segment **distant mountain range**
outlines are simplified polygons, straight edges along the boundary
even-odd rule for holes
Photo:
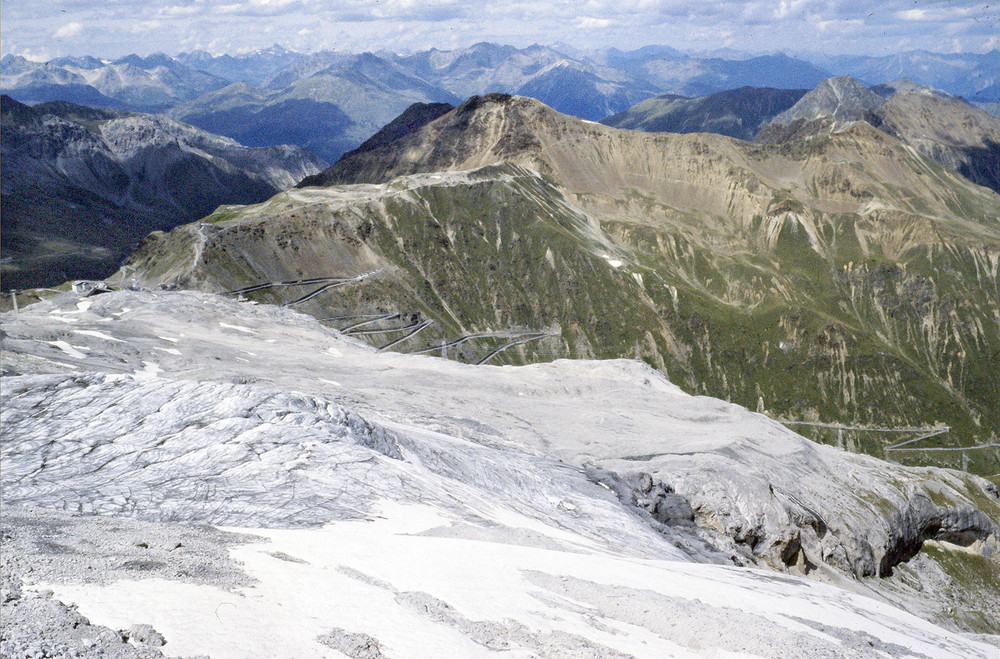
[[[809,58],[817,65],[838,75],[849,75],[867,86],[871,86],[904,78],[977,102],[1000,102],[1000,50],[993,50],[984,54],[968,53],[942,54],[923,51],[910,51],[882,57],[858,56],[817,56]]]
[[[221,204],[260,202],[326,165],[325,161],[296,147],[284,146],[251,149],[229,140],[163,117],[54,102],[29,107],[3,95],[0,105],[3,132],[0,178],[2,182],[2,237],[4,289],[55,285],[74,278],[102,278],[114,272],[120,262],[150,230],[170,228],[208,214]]]
[[[91,57],[61,58],[40,64],[10,54],[2,59],[2,86],[11,97],[26,103],[62,100],[109,108],[159,112],[255,146],[291,143],[306,148],[331,161],[351,150],[415,102],[456,104],[472,95],[499,92],[534,97],[560,112],[595,121],[623,112],[641,101],[664,94],[701,98],[745,86],[808,90],[836,74],[850,74],[869,87],[905,77],[981,103],[1000,102],[1000,55],[937,55],[915,52],[889,58],[849,57],[807,60],[782,54],[750,57],[691,56],[667,47],[648,47],[626,52],[613,49],[585,52],[565,47],[530,46],[525,49],[482,42],[468,48],[446,51],[434,49],[407,55],[384,52],[356,54],[333,51],[303,54],[276,47],[250,54],[214,56],[201,51],[176,55],[130,56],[112,61]],[[728,135],[746,128],[721,127]],[[751,117],[742,117],[741,124],[754,123]]]

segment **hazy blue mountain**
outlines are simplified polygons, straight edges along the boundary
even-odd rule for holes
[[[474,95],[493,92],[512,93],[528,82],[530,78],[547,67],[568,58],[563,54],[547,47],[537,45],[522,49],[507,45],[501,45],[483,42],[464,49],[445,51],[434,49],[405,56],[393,56],[394,61],[414,75],[435,83],[464,98]]]
[[[213,132],[231,137],[247,145],[256,146],[290,143],[307,149],[332,162],[374,134],[414,103],[456,103],[460,100],[449,92],[407,72],[397,65],[369,53],[345,57],[336,56],[337,63],[330,65],[327,57],[298,61],[287,76],[291,83],[282,89],[260,88],[245,82],[236,83],[174,107],[169,113],[172,117]],[[325,61],[326,66],[304,77],[296,77]]]
[[[553,48],[535,45],[522,49],[483,42],[464,49],[449,51],[430,50],[407,56],[390,56],[400,65],[415,75],[451,91],[463,99],[469,96],[495,92],[520,94],[540,100],[558,111],[591,120],[596,120],[625,109],[637,102],[656,94],[660,89],[646,81],[619,68],[610,67],[586,58],[575,58]]]
[[[215,108],[201,99],[194,104],[177,107],[170,115],[207,131],[230,137],[248,146],[262,147],[277,144],[295,144],[331,161],[354,146],[355,140],[344,136],[355,124],[336,104],[303,98],[268,99],[264,101]]]
[[[282,70],[287,68],[305,56],[276,45],[269,48],[250,53],[235,55],[224,54],[219,56],[214,56],[204,51],[193,51],[189,53],[181,53],[176,56],[177,60],[195,69],[210,73],[233,82],[244,81],[260,86],[271,76]]]
[[[759,56],[741,60],[721,58],[702,58],[676,54],[669,49],[650,48],[637,50],[630,53],[616,53],[604,56],[609,66],[616,66],[650,83],[663,92],[694,97],[707,95],[744,86],[790,89],[811,88],[829,76],[829,72],[809,62],[783,54]]]
[[[8,96],[22,103],[31,104],[58,101],[62,101],[97,107],[116,109],[127,109],[127,103],[106,96],[90,85],[74,83],[66,84],[39,82],[34,82],[8,91]]]
[[[567,60],[563,60],[541,71],[516,90],[517,94],[534,98],[563,113],[594,121],[599,120],[628,108],[637,102],[656,93],[656,89],[651,85],[640,80],[632,79],[621,82],[605,79],[589,68]]]
[[[159,52],[147,57],[130,55],[111,62],[104,62],[92,57],[62,58],[48,62],[33,62],[21,57],[8,56],[3,59],[1,72],[4,91],[13,97],[29,102],[52,100],[87,101],[96,105],[125,107],[136,110],[161,111],[209,91],[223,87],[228,83],[225,79],[190,67]],[[96,95],[84,87],[94,88],[101,96]],[[67,86],[66,90],[59,90],[54,86]],[[115,104],[108,102],[104,97],[115,100]]]
[[[323,51],[305,55],[301,55],[286,65],[271,72],[261,81],[260,86],[273,90],[280,90],[288,87],[297,81],[307,78],[346,60],[353,56],[349,53],[345,53],[333,51]]]
[[[88,55],[83,56],[68,56],[52,59],[49,63],[56,66],[70,66],[82,69],[96,69],[106,65],[106,62],[98,58]]]
[[[710,132],[748,140],[752,139],[760,127],[775,116],[791,107],[805,94],[807,90],[791,90],[768,88],[743,87],[697,98],[690,98],[674,95],[665,95],[645,100],[625,111],[603,119],[601,123],[613,127],[651,132],[668,132],[681,133]]]
[[[917,50],[880,57],[852,56],[814,56],[813,60],[819,62],[821,66],[837,73],[849,75],[868,85],[874,85],[904,78],[909,78],[920,84],[927,85],[974,101],[989,102],[1000,102],[1000,50],[993,50],[983,54],[969,53],[943,54]]]

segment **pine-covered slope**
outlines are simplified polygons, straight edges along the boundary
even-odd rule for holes
[[[261,206],[227,209],[195,225],[149,239],[130,262],[141,282],[169,282],[219,291],[270,281],[377,273],[362,285],[332,289],[299,303],[320,318],[400,314],[407,322],[374,324],[369,339],[384,345],[428,319],[435,322],[397,348],[415,351],[462,339],[460,358],[476,361],[515,335],[533,331],[540,335],[493,358],[517,362],[567,357],[641,356],[689,391],[714,395],[782,417],[884,427],[949,424],[952,432],[929,441],[963,445],[998,437],[1000,400],[995,374],[1000,368],[1000,199],[861,121],[836,131],[775,144],[752,144],[714,135],[671,135],[620,131],[560,115],[538,102],[518,97],[479,97],[386,146],[353,155],[304,184],[333,187],[292,191]],[[848,439],[860,449],[881,455],[885,435],[858,433]],[[973,470],[997,473],[996,451],[970,453]],[[266,300],[292,302],[305,291],[288,287],[253,293]],[[958,465],[959,453],[922,453],[893,457]],[[475,343],[469,335],[490,334],[492,343]]]

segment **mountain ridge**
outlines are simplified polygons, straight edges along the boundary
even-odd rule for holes
[[[692,392],[713,394],[795,419],[911,427],[945,422],[954,429],[948,444],[997,436],[990,375],[1000,346],[993,310],[1000,305],[992,285],[1000,246],[1000,197],[950,171],[862,121],[837,131],[776,144],[754,144],[712,134],[673,135],[622,131],[562,115],[529,98],[493,95],[475,98],[389,144],[345,158],[295,191],[259,207],[232,209],[205,220],[213,259],[195,265],[186,255],[197,242],[194,226],[149,239],[132,263],[146,285],[175,281],[202,290],[234,289],[260,282],[326,275],[323,264],[353,264],[337,276],[383,272],[358,292],[312,299],[301,307],[319,317],[358,313],[433,320],[406,349],[423,350],[473,334],[537,332],[537,345],[523,345],[498,358],[516,363],[550,358],[639,355]],[[287,247],[253,238],[260,222],[279,217]],[[460,174],[494,182],[468,187],[445,183]],[[517,184],[500,183],[501,167],[521,168]],[[989,471],[995,458],[986,450],[973,468]],[[880,455],[881,443],[869,436],[857,442]],[[261,295],[272,302],[291,300],[278,290]],[[544,238],[529,228],[544,226],[555,232]],[[372,195],[389,194],[395,201],[371,202]],[[619,308],[628,325],[605,310]]]

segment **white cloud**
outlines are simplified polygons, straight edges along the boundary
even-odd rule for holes
[[[149,20],[147,21],[142,21],[134,24],[130,27],[130,31],[135,34],[143,34],[155,31],[163,27],[162,21],[158,20]]]
[[[162,7],[159,11],[159,15],[166,17],[192,16],[201,12],[202,8],[197,5],[173,5],[171,6]]]
[[[76,22],[70,22],[57,29],[53,34],[53,38],[69,38],[77,36],[83,32],[83,24]]]
[[[606,28],[614,24],[613,20],[604,18],[586,17],[581,17],[575,22],[575,26],[579,29],[597,29]]]
[[[913,21],[918,21],[923,20],[927,13],[926,9],[911,9],[908,10],[897,12],[896,16],[902,20]]]
[[[29,48],[25,48],[25,49],[13,51],[13,53],[20,56],[30,61],[37,62],[44,62],[53,58],[52,53],[46,48],[35,49]]]
[[[859,0],[720,0],[693,3],[688,0],[556,0],[547,4],[532,0],[226,0],[45,0],[46,12],[23,0],[0,0],[0,33],[3,52],[48,48],[53,54],[90,54],[115,57],[130,53],[177,52],[193,40],[201,45],[218,38],[233,49],[250,51],[276,43],[301,51],[332,47],[356,51],[384,48],[401,51],[463,47],[482,40],[522,46],[562,42],[578,48],[615,47],[625,49],[650,44],[667,44],[683,50],[706,50],[726,46],[752,53],[780,49],[873,54],[896,49],[899,38],[908,38],[908,48],[970,52],[996,47],[998,10],[983,0],[885,0],[876,4]]]

